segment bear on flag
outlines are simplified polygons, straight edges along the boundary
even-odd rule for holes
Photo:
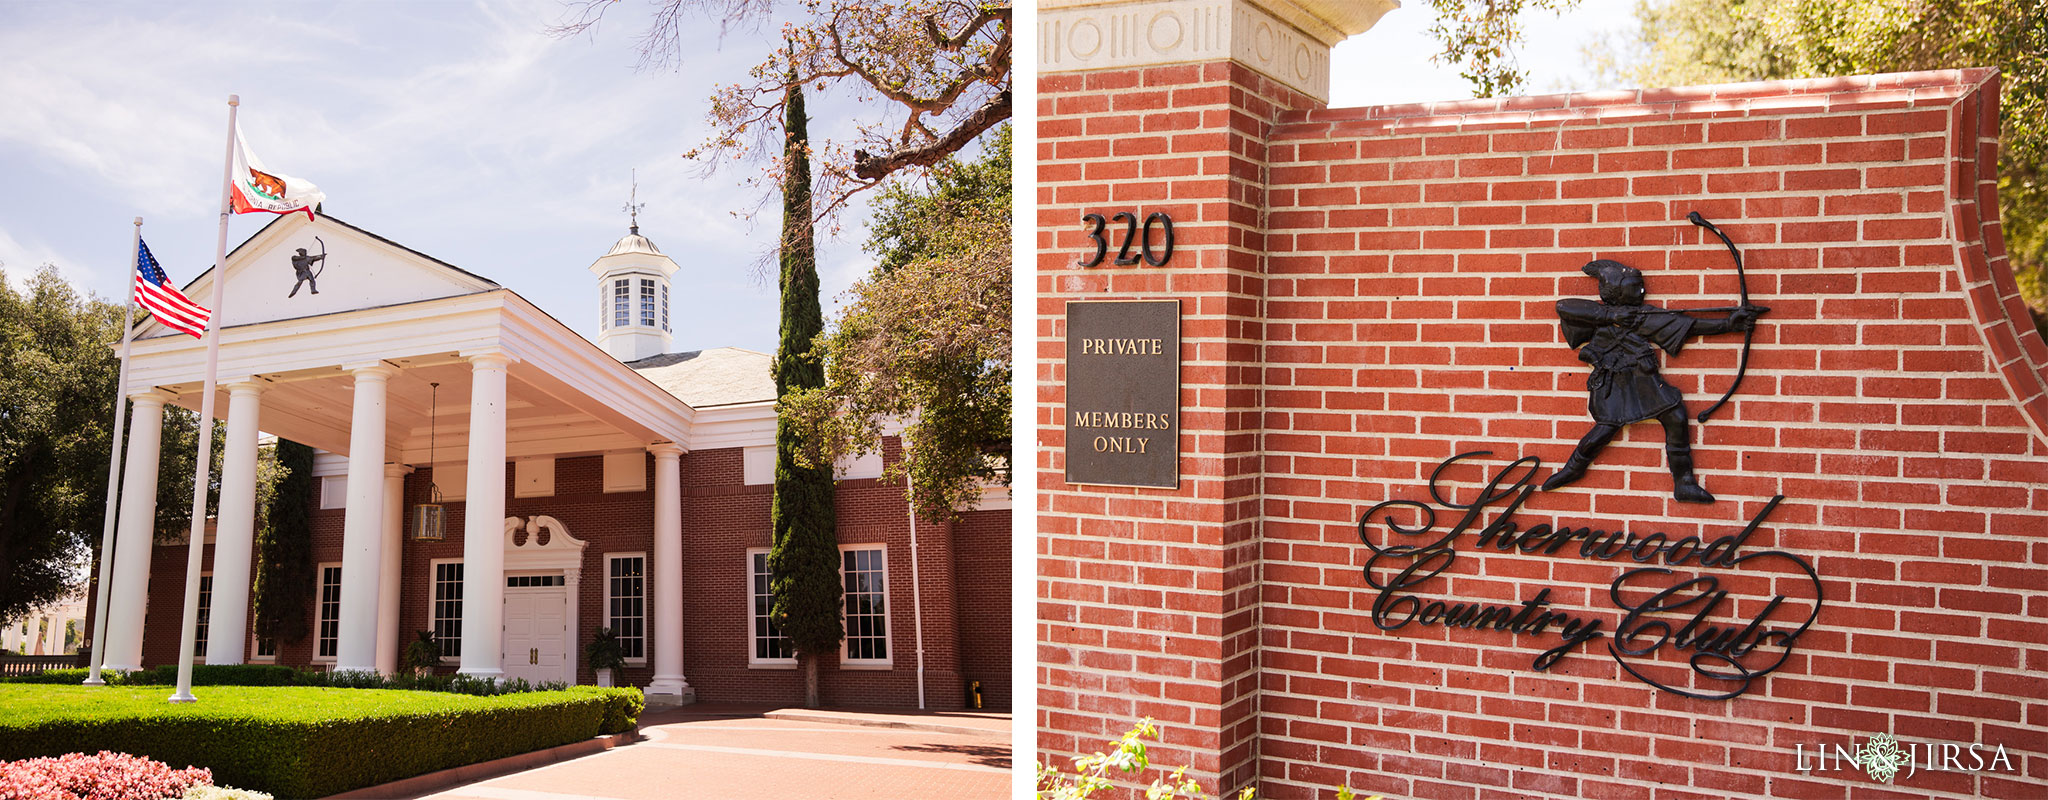
[[[313,210],[326,196],[310,181],[267,170],[236,130],[230,179],[233,213],[265,212],[287,214],[303,210],[312,220]]]

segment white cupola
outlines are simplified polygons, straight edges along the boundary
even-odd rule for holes
[[[597,277],[600,300],[599,333],[596,342],[609,353],[623,362],[635,361],[669,352],[672,348],[671,301],[671,278],[680,267],[639,232],[636,206],[628,206],[634,213],[630,232],[614,244],[608,253],[594,262],[588,269]]]

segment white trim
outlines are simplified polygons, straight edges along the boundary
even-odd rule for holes
[[[277,661],[276,640],[272,638],[272,652],[268,655],[260,654],[260,643],[263,638],[254,632],[252,622],[246,651],[249,655],[246,661],[252,664],[271,664]]]
[[[625,493],[647,491],[647,453],[643,448],[630,451],[605,453],[602,457],[603,468],[602,489],[604,493]]]
[[[604,583],[603,601],[604,611],[604,628],[614,628],[612,613],[612,561],[631,557],[641,559],[641,590],[640,594],[641,608],[641,656],[625,658],[628,665],[643,665],[649,662],[647,652],[651,649],[649,601],[648,591],[651,565],[644,551],[632,552],[605,553],[603,577]]]
[[[321,629],[325,605],[324,596],[327,584],[325,579],[327,569],[331,567],[339,573],[343,565],[337,562],[323,562],[316,565],[315,621],[313,626],[314,642],[314,652],[310,662],[314,664],[334,664],[338,655],[320,655],[320,644],[323,637]],[[335,586],[337,596],[335,621],[336,627],[336,654],[339,650],[339,627],[340,609],[339,594],[341,586],[340,580],[342,576],[338,574]]]
[[[321,476],[319,510],[326,510],[343,509],[346,505],[348,482],[348,476],[344,474]]]
[[[556,459],[552,456],[531,458],[522,458],[514,461],[513,498],[550,497],[555,494],[556,472]]]
[[[207,643],[207,637],[198,636],[197,625],[203,624],[208,637],[213,631],[211,608],[214,592],[211,583],[212,571],[201,572],[200,579],[203,585],[201,595],[206,599],[199,606],[195,618],[195,640],[193,664],[202,665],[206,663],[204,649],[200,646]]]
[[[892,638],[893,627],[890,616],[894,609],[890,594],[888,558],[888,548],[886,543],[839,544],[840,558],[840,577],[842,589],[842,624],[846,621],[844,588],[846,574],[844,566],[845,554],[850,551],[868,550],[879,551],[882,583],[880,594],[882,602],[881,618],[883,625],[881,636],[886,655],[884,659],[853,659],[848,656],[848,645],[851,635],[842,636],[839,663],[842,670],[882,670],[893,669],[893,658],[897,651]]]
[[[430,559],[429,577],[426,596],[428,629],[435,631],[437,644],[445,641],[437,629],[439,620],[436,615],[437,590],[440,582],[439,578],[440,566],[444,564],[464,565],[464,559],[459,558]],[[443,665],[460,665],[460,654],[449,654],[444,651],[439,663]],[[462,617],[459,608],[453,620],[459,633],[462,622]],[[465,566],[463,578],[454,581],[456,586],[462,587],[467,576],[467,570]],[[460,642],[466,638],[458,634],[457,638]],[[459,602],[467,603],[466,597]]]
[[[699,410],[693,424],[692,437],[688,444],[693,451],[760,445],[773,445],[775,440],[776,420],[774,400],[728,405]]]
[[[777,454],[775,445],[756,445],[742,447],[742,472],[743,486],[769,485],[774,483]]]
[[[756,574],[754,567],[754,559],[757,554],[765,558],[770,552],[770,548],[747,548],[745,555],[745,586],[742,595],[744,612],[741,618],[744,622],[747,660],[749,669],[795,669],[798,660],[793,656],[785,659],[764,659],[756,657],[759,639],[756,635],[756,625],[754,582]]]

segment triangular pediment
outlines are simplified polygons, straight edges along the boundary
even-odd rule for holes
[[[222,327],[328,315],[500,289],[496,283],[325,215],[309,221],[303,213],[280,216],[233,250],[227,257],[225,295],[220,305]],[[181,289],[202,307],[212,305],[212,269]],[[302,247],[309,256],[327,256],[312,264],[314,279],[301,286],[293,260]],[[174,333],[152,320],[137,330],[140,338]]]

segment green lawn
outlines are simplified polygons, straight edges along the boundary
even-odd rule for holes
[[[0,684],[0,761],[105,749],[147,756],[177,767],[200,766],[214,770],[215,783],[273,793],[282,798],[317,797],[429,772],[581,740],[631,723],[639,708],[637,692],[585,688],[481,697],[440,692],[302,687],[197,687],[197,703],[167,703],[172,686],[87,687],[58,685]]]

